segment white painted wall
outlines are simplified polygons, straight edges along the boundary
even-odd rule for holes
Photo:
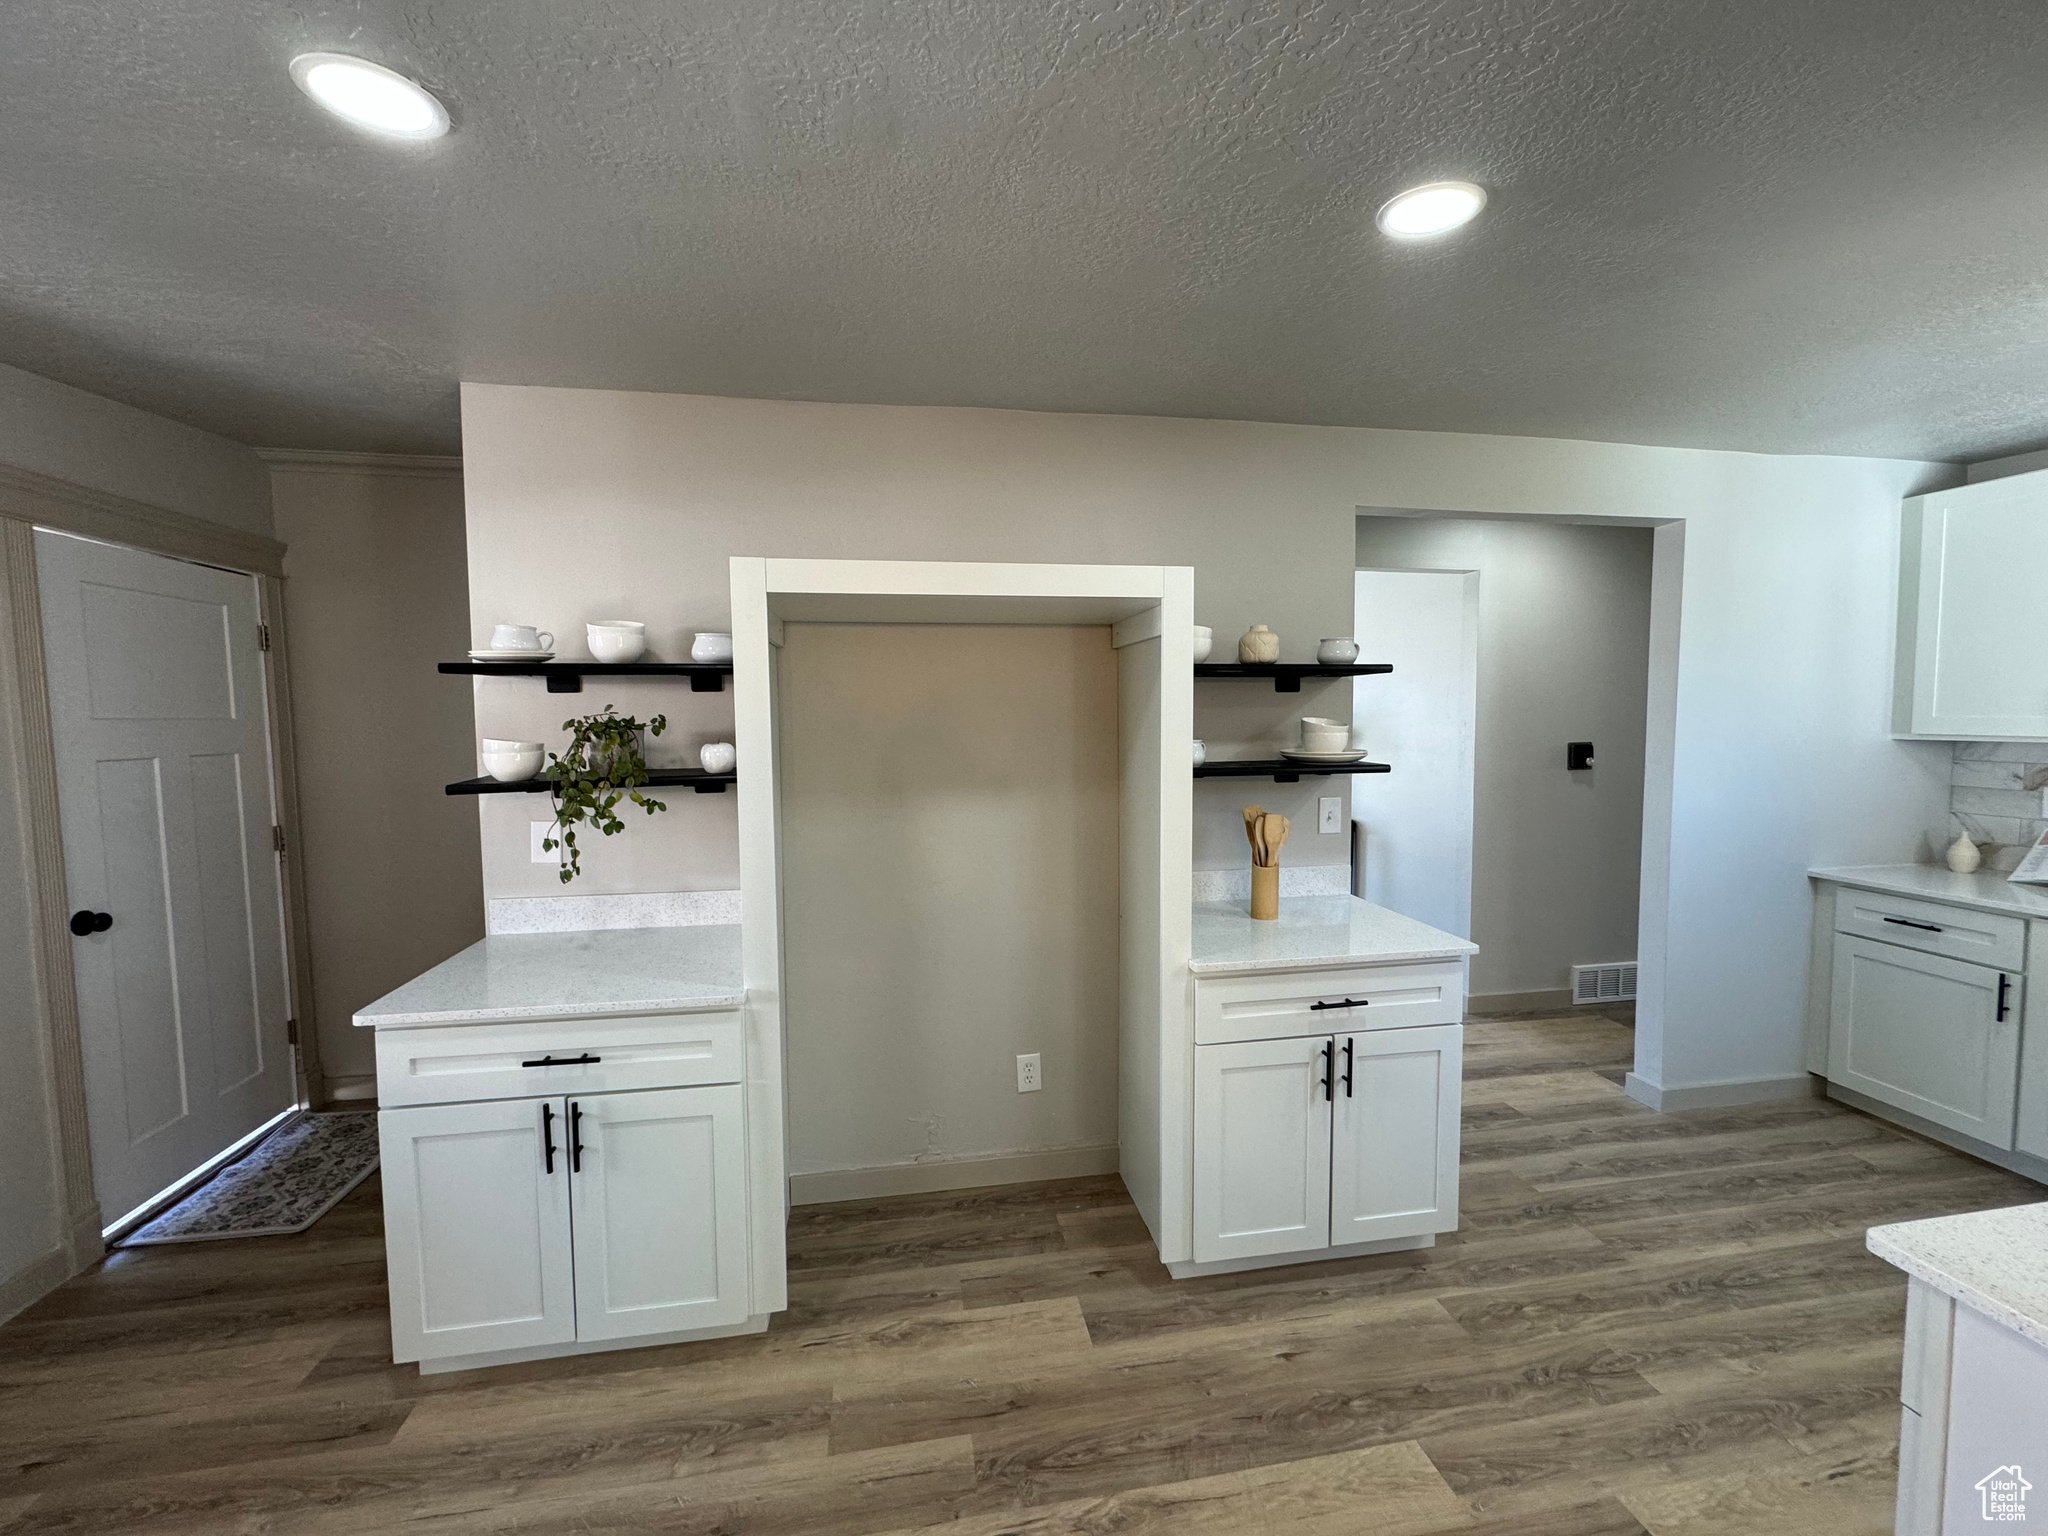
[[[1898,500],[1959,478],[1952,467],[1892,461],[1774,457],[1580,442],[1250,423],[940,408],[834,405],[467,384],[463,396],[472,625],[529,617],[560,633],[609,611],[649,620],[668,655],[684,630],[726,627],[728,554],[1188,564],[1196,567],[1196,615],[1226,643],[1255,619],[1275,624],[1291,659],[1349,627],[1360,507],[1685,522],[1676,670],[1650,718],[1668,707],[1672,767],[1669,846],[1644,849],[1661,928],[1642,940],[1647,996],[1638,1014],[1639,1050],[1665,1086],[1783,1077],[1800,1071],[1809,863],[1912,859],[1946,814],[1946,749],[1888,737]],[[731,812],[714,807],[640,837],[646,856],[630,866],[602,850],[590,889],[729,887],[736,879]],[[524,894],[507,872],[524,859],[524,815],[499,825],[483,810],[486,894]],[[1197,865],[1220,849],[1240,794],[1198,794]],[[558,723],[564,712],[537,689],[480,704],[496,722]],[[730,705],[672,690],[660,695],[689,738]],[[1345,713],[1343,686],[1277,699],[1272,731],[1299,712]],[[1345,862],[1341,836],[1296,861]]]
[[[286,542],[285,591],[314,994],[321,1066],[331,1088],[374,1089],[375,1061],[371,1033],[351,1026],[352,1013],[483,936],[481,865],[475,812],[469,802],[444,794],[444,784],[479,772],[464,680],[438,675],[433,664],[467,649],[469,626],[462,486],[456,475],[279,468],[273,474],[277,535]]]
[[[1357,559],[1360,567],[1478,572],[1479,632],[1471,935],[1482,947],[1472,966],[1473,995],[1554,990],[1568,985],[1569,965],[1636,959],[1652,560],[1652,530],[1534,521],[1367,516],[1358,519]],[[1589,772],[1566,772],[1565,742],[1593,740],[1597,765]],[[1362,689],[1365,733],[1371,735],[1370,692]]]
[[[1353,819],[1359,830],[1353,891],[1369,900],[1463,937],[1471,937],[1479,612],[1477,572],[1361,569],[1357,574],[1355,634],[1367,656],[1392,665],[1392,673],[1358,678],[1354,685],[1354,740],[1395,771],[1365,780],[1353,793]]]
[[[273,534],[269,470],[253,450],[238,443],[6,365],[0,365],[0,462],[264,536]]]
[[[780,669],[789,1172],[796,1175],[1079,1147],[1112,1147],[1118,1139],[1118,670],[1107,629],[789,624]],[[1031,1095],[1016,1092],[1015,1056],[1040,1052],[1045,1086]]]

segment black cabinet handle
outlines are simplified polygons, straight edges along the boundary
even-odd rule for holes
[[[1325,1091],[1326,1101],[1334,1101],[1334,1041],[1326,1041],[1322,1048],[1324,1072],[1320,1085]]]
[[[580,1122],[582,1113],[579,1105],[572,1100],[569,1107],[570,1127],[569,1135],[570,1139],[569,1153],[571,1174],[581,1172],[581,1158],[584,1148],[580,1138]]]
[[[82,909],[71,914],[68,925],[72,934],[79,937],[85,937],[95,933],[102,933],[111,928],[113,920],[111,914]]]
[[[1343,1080],[1347,1099],[1353,1096],[1353,1075],[1355,1040],[1347,1037],[1344,1048],[1344,1073]]]
[[[557,1065],[598,1064],[602,1058],[587,1052],[576,1057],[557,1058],[550,1054],[537,1059],[522,1061],[521,1066],[525,1068],[545,1067]]]
[[[1336,1009],[1346,1009],[1354,1007],[1369,1006],[1370,999],[1354,999],[1347,997],[1340,1002],[1319,1001],[1311,1004],[1310,1011],[1320,1011]]]
[[[2002,972],[1999,976],[1995,1021],[2004,1022],[2009,1012],[2010,976]]]
[[[1886,923],[1930,932],[1939,933],[1945,931],[1941,926],[1897,917],[1888,916],[1882,919]]]
[[[543,1110],[544,1170],[549,1176],[553,1173],[556,1148],[553,1138],[552,1125],[554,1114],[551,1104],[544,1102],[542,1106]]]

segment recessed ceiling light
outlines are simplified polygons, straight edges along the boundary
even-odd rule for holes
[[[451,122],[443,105],[419,84],[382,66],[352,56],[323,52],[301,54],[290,61],[290,75],[303,92],[329,111],[353,123],[386,136],[417,140],[433,139],[447,133]]]
[[[1398,194],[1379,209],[1376,220],[1380,229],[1391,236],[1410,238],[1440,234],[1461,227],[1477,215],[1486,204],[1486,193],[1480,186],[1464,181],[1447,181],[1422,185]]]

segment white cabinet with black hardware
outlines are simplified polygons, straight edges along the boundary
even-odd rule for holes
[[[1194,1080],[1193,1263],[1171,1267],[1176,1275],[1422,1245],[1457,1226],[1463,994],[1461,959],[1324,971],[1227,976],[1197,981]]]
[[[1807,1068],[1826,1080],[1828,1093],[2030,1177],[2048,1180],[2048,979],[2038,975],[2048,954],[2048,894],[1984,873],[1963,876],[1921,865],[1816,872],[1811,984],[1808,1009]]]

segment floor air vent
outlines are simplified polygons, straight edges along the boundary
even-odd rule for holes
[[[1635,1000],[1637,993],[1637,963],[1630,962],[1604,965],[1576,965],[1572,967],[1572,989],[1574,1006],[1604,1002]]]

